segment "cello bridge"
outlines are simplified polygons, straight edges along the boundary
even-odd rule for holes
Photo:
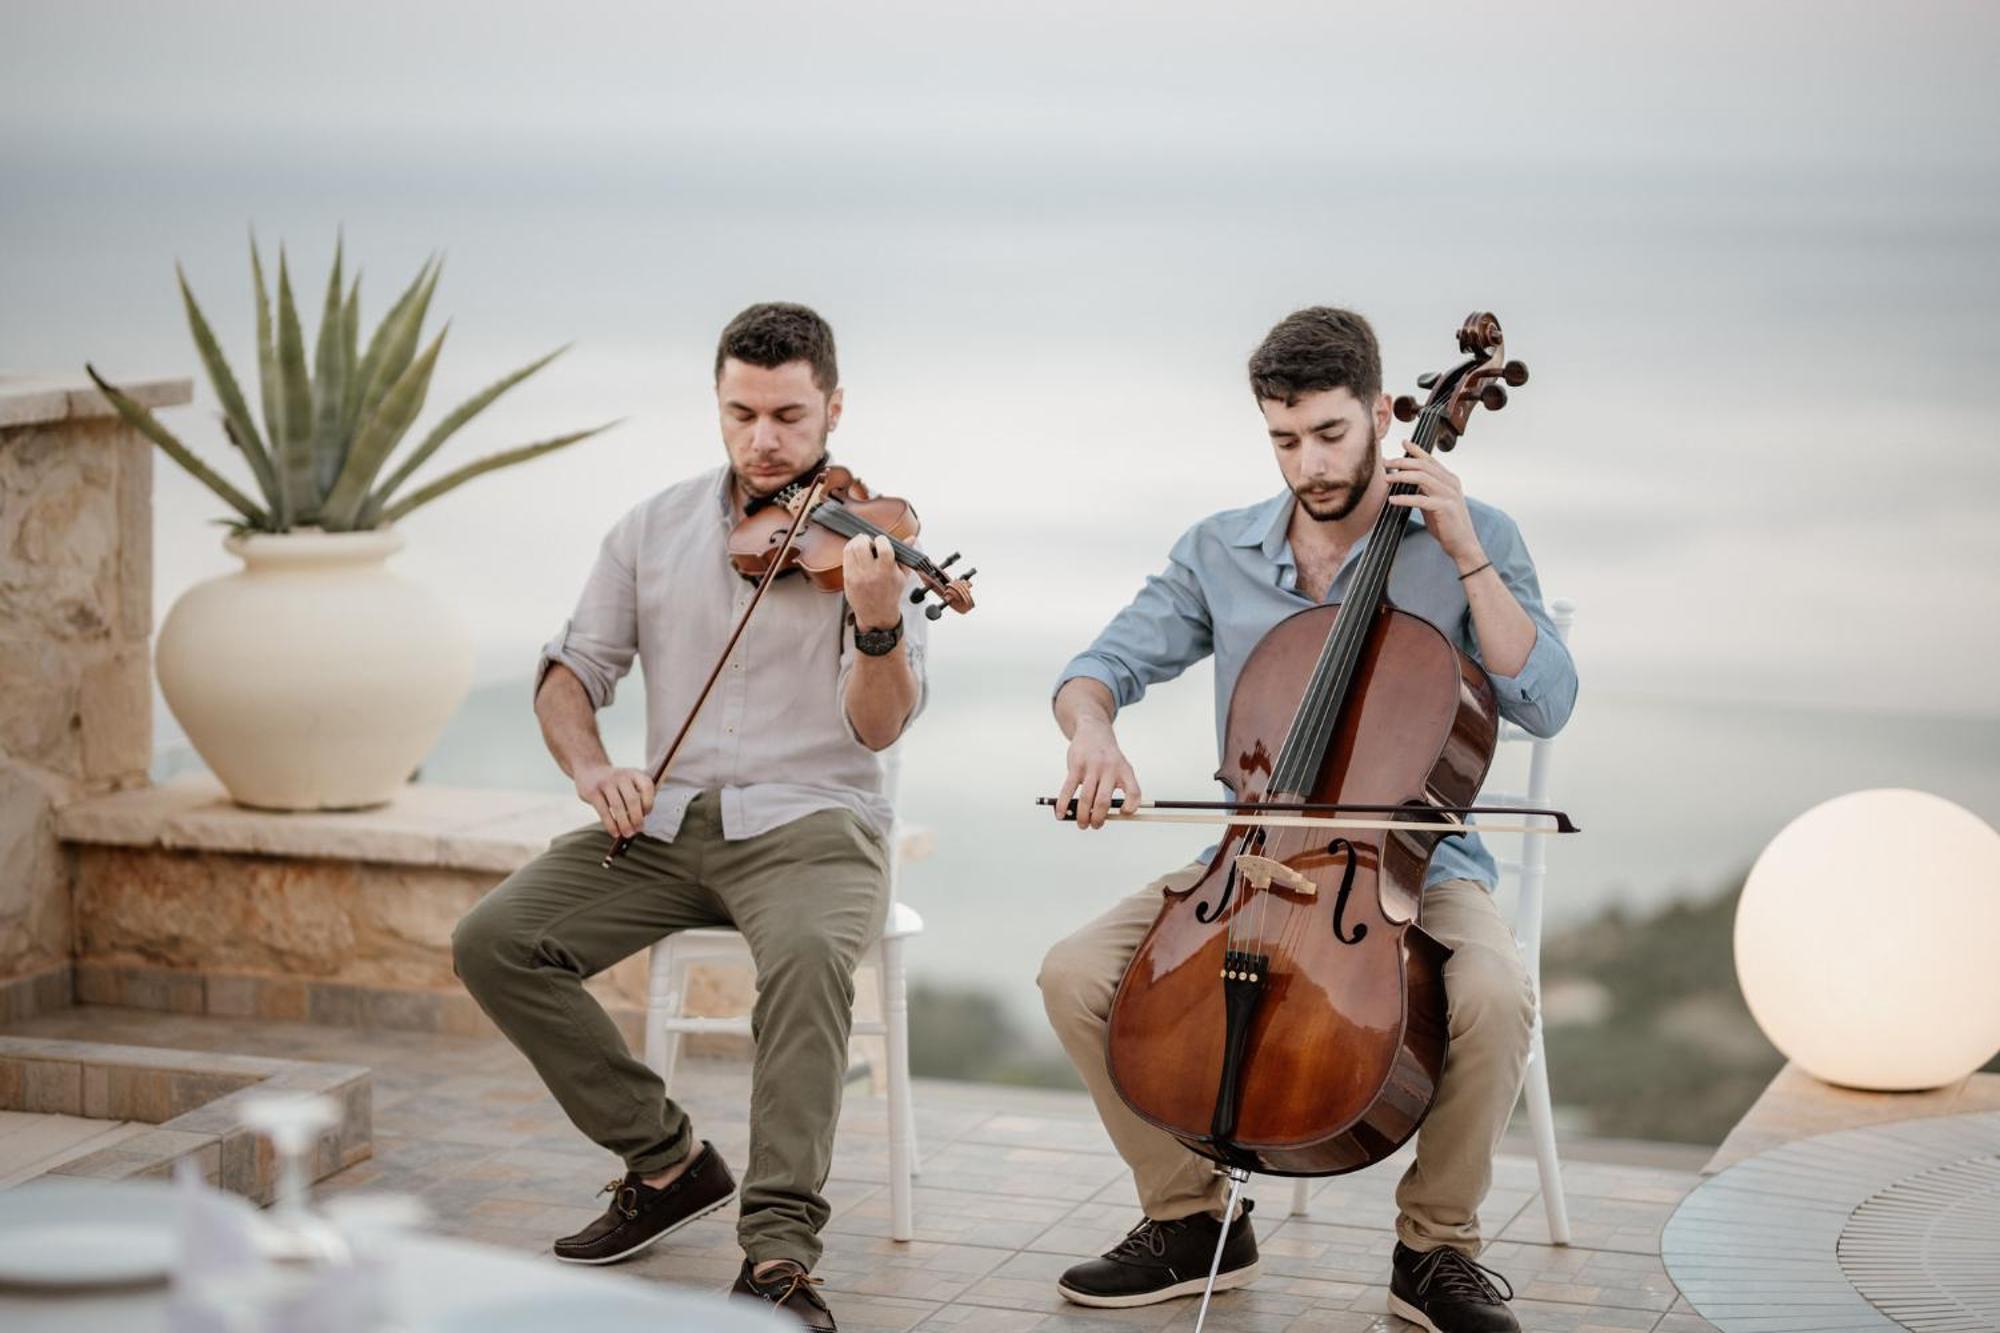
[[[1237,873],[1252,887],[1260,890],[1267,889],[1274,883],[1285,889],[1310,897],[1316,896],[1316,886],[1308,876],[1281,861],[1259,855],[1246,853],[1236,856],[1234,863]]]

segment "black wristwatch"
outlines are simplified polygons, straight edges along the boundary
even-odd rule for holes
[[[902,624],[900,619],[892,626],[885,629],[863,629],[854,621],[854,645],[861,653],[872,656],[884,656],[894,650],[902,637]]]

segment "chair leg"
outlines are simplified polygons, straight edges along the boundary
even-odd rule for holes
[[[909,1174],[913,1177],[921,1175],[919,1142],[914,1112],[914,1102],[908,1073],[907,1018],[907,997],[894,1006],[900,1015],[901,1045],[889,1030],[888,1016],[892,1008],[890,969],[886,944],[880,953],[877,971],[879,1009],[884,1021],[884,1070],[880,1092],[887,1097],[895,1097],[900,1083],[901,1113],[908,1150]],[[900,1080],[892,1079],[891,1071],[899,1063],[904,1072]],[[901,945],[899,941],[894,944],[899,969]],[[899,993],[905,992],[907,987],[897,987]]]
[[[901,1099],[908,1172],[912,1179],[921,1175],[919,1139],[915,1117],[913,1093],[908,1068],[907,1045],[900,1061],[904,1071],[901,1077],[902,1094]]]
[[[667,997],[672,966],[671,955],[663,955],[661,946],[656,946],[650,956],[646,991],[643,1059],[646,1065],[658,1073],[664,1060],[666,1037],[665,1023],[669,1016]]]
[[[889,1080],[887,1113],[889,1133],[889,1178],[892,1216],[891,1237],[897,1241],[910,1241],[914,1235],[911,1179],[914,1173],[914,1133],[908,1059],[907,997],[900,940],[884,940],[880,950],[880,962],[884,985],[884,1015],[886,1058]]]
[[[1524,1087],[1531,1129],[1534,1138],[1538,1171],[1552,1244],[1565,1245],[1570,1244],[1570,1231],[1555,1139],[1550,1086],[1541,1025],[1538,1019],[1534,1031]]]
[[[1293,1195],[1290,1215],[1297,1217],[1309,1216],[1310,1179],[1306,1177],[1299,1177],[1294,1180]]]
[[[647,1062],[660,1076],[665,1086],[671,1089],[683,1034],[661,1019],[677,1019],[684,1015],[686,993],[689,977],[689,964],[676,957],[670,963],[662,994],[649,1008],[647,1036],[648,1040]]]

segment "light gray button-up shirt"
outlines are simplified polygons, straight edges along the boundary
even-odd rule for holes
[[[1295,499],[1286,491],[1256,505],[1217,513],[1195,524],[1174,544],[1166,570],[1151,578],[1087,649],[1064,668],[1056,686],[1081,675],[1105,683],[1121,709],[1141,699],[1148,685],[1176,677],[1189,666],[1213,652],[1217,747],[1221,752],[1230,698],[1246,658],[1277,621],[1314,604],[1297,587],[1297,566],[1287,537]],[[1478,540],[1497,571],[1536,626],[1536,641],[1519,674],[1505,677],[1488,670],[1502,715],[1536,736],[1551,736],[1566,723],[1578,690],[1575,666],[1544,608],[1533,562],[1513,520],[1492,505],[1466,499]],[[1480,657],[1458,568],[1412,511],[1388,581],[1387,596],[1398,608],[1426,618],[1475,660]],[[1440,839],[1431,859],[1425,885],[1461,877],[1494,886],[1495,862],[1475,833]],[[1370,539],[1366,533],[1348,552],[1327,593],[1327,602],[1340,602]]]
[[[776,578],[758,606],[672,766],[643,825],[644,834],[671,842],[695,794],[719,791],[725,838],[746,840],[818,810],[847,807],[885,838],[892,823],[881,756],[858,741],[841,701],[855,654],[845,598],[815,588],[801,575]],[[648,752],[641,766],[651,771],[687,714],[755,588],[730,565],[726,542],[735,522],[726,466],[676,484],[634,507],[609,531],[571,619],[541,651],[535,687],[555,662],[577,674],[595,708],[605,707],[637,655],[647,689]],[[903,642],[919,684],[918,713],[926,697],[923,652],[928,620],[905,601]]]

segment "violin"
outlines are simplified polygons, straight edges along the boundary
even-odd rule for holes
[[[874,495],[848,469],[835,465],[821,471],[823,498],[805,506],[809,478],[792,483],[744,518],[731,533],[727,547],[733,567],[747,578],[759,579],[776,563],[780,574],[793,567],[802,571],[814,586],[829,592],[842,589],[844,546],[854,535],[888,536],[897,562],[912,571],[922,584],[911,593],[911,604],[925,604],[927,595],[935,594],[939,601],[925,605],[925,616],[936,621],[947,607],[962,614],[973,608],[970,582],[978,570],[974,568],[954,577],[945,571],[961,557],[956,552],[936,564],[910,543],[920,531],[915,510],[906,499]],[[809,524],[787,545],[785,538],[796,507],[804,504]]]
[[[1501,718],[1487,673],[1433,624],[1386,601],[1389,574],[1407,521],[1403,507],[1384,504],[1343,602],[1304,609],[1271,628],[1246,660],[1229,702],[1221,769],[1230,802],[1154,803],[1160,818],[1202,818],[1191,811],[1211,807],[1228,828],[1202,878],[1169,896],[1123,975],[1110,1010],[1108,1065],[1117,1091],[1136,1114],[1227,1169],[1238,1189],[1249,1172],[1325,1176],[1357,1170],[1392,1154],[1426,1118],[1446,1059],[1447,1033],[1442,967],[1451,952],[1422,929],[1420,900],[1431,851],[1442,838],[1461,831],[1492,760]],[[1528,375],[1522,363],[1506,360],[1498,319],[1475,312],[1458,331],[1464,363],[1420,378],[1429,400],[1397,399],[1396,411],[1424,450],[1452,449],[1479,405],[1497,411]],[[1558,812],[1515,809],[1511,813],[1557,816],[1557,832],[1574,829]]]
[[[755,592],[743,610],[700,692],[651,776],[656,788],[662,781],[759,603],[775,578],[793,569],[802,571],[816,588],[838,592],[843,586],[843,555],[846,542],[855,536],[888,536],[897,562],[916,573],[921,585],[911,592],[911,604],[923,604],[932,593],[940,600],[925,606],[926,618],[937,620],[946,606],[963,614],[973,607],[970,585],[976,568],[954,577],[944,571],[960,557],[957,553],[936,564],[909,543],[920,527],[914,509],[905,499],[875,496],[845,467],[817,468],[758,505],[731,531],[727,549],[733,567],[756,584]],[[621,836],[613,841],[600,863],[607,869],[630,848],[633,838]]]

